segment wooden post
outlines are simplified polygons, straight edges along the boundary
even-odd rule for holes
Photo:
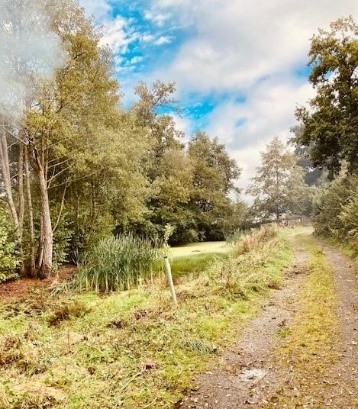
[[[172,298],[174,304],[177,304],[177,300],[174,286],[172,276],[170,264],[167,256],[164,256],[164,264],[165,270],[167,277],[169,285]]]

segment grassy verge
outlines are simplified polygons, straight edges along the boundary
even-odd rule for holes
[[[171,304],[169,292],[164,282],[159,281],[148,286],[103,296],[92,293],[52,295],[42,292],[34,292],[30,297],[0,304],[0,407],[5,408],[128,408],[171,408],[184,392],[192,387],[193,376],[206,368],[210,360],[214,358],[235,339],[239,330],[258,310],[260,303],[270,289],[278,287],[282,281],[283,271],[291,256],[290,248],[282,237],[273,236],[260,242],[253,242],[251,251],[245,243],[245,253],[218,260],[195,278],[191,276],[186,280],[182,277],[177,287],[178,305],[175,309]]]
[[[315,244],[312,238],[306,237],[300,240],[310,254],[309,265],[310,274],[306,279],[303,287],[300,291],[296,307],[298,311],[292,326],[283,328],[279,334],[282,341],[276,352],[282,368],[290,373],[289,379],[285,385],[271,397],[271,403],[265,407],[269,408],[278,407],[282,408],[311,407],[320,407],[319,397],[324,391],[327,386],[324,381],[325,370],[333,364],[337,358],[334,348],[337,341],[337,331],[335,311],[336,301],[331,271],[325,257]]]
[[[348,242],[342,242],[332,238],[324,238],[320,237],[320,239],[325,241],[332,246],[338,249],[343,253],[349,258],[352,260],[356,268],[357,270],[358,268],[358,247],[357,243],[352,244]]]

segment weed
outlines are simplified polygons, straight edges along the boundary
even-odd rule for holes
[[[90,309],[87,305],[82,302],[76,300],[72,302],[63,303],[56,306],[52,310],[50,314],[47,319],[48,324],[51,326],[55,326],[65,320],[70,320],[68,319],[82,317],[90,311]]]
[[[208,362],[235,339],[239,330],[258,310],[264,294],[270,284],[282,276],[283,267],[291,255],[280,239],[275,237],[264,242],[257,254],[251,251],[237,258],[232,255],[218,256],[208,256],[210,261],[205,266],[203,254],[194,255],[199,272],[184,274],[177,278],[178,307],[173,308],[169,293],[155,280],[149,281],[148,285],[104,296],[93,293],[62,293],[55,297],[48,295],[32,294],[30,299],[9,305],[3,305],[0,311],[0,349],[5,345],[14,360],[0,368],[0,408],[43,408],[47,407],[69,409],[89,408],[94,409],[124,407],[128,409],[151,407],[161,409],[172,407],[181,398],[183,391],[191,389],[193,376],[207,368]],[[36,299],[40,305],[36,307]]]
[[[160,253],[159,249],[153,247],[152,243],[148,241],[132,235],[126,235],[115,238],[108,238],[102,240],[87,253],[84,263],[79,269],[79,273],[77,279],[77,284],[79,288],[83,288],[87,290],[92,289],[98,292],[107,292],[121,290],[125,290],[137,286],[141,280],[147,280],[152,278],[154,263],[159,259]]]
[[[218,353],[218,349],[215,345],[204,343],[202,341],[195,339],[190,339],[192,340],[187,340],[183,343],[183,347],[192,351],[198,351],[199,353],[210,354],[216,354]]]

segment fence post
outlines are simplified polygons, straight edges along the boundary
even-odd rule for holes
[[[164,256],[164,264],[165,270],[167,277],[169,285],[172,298],[174,304],[177,304],[177,300],[174,286],[172,276],[170,264],[167,256]]]

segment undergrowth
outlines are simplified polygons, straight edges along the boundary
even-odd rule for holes
[[[0,304],[0,407],[5,409],[16,408],[58,408],[67,409],[92,408],[171,408],[193,384],[193,376],[206,368],[210,359],[215,359],[236,337],[239,330],[257,312],[265,294],[271,288],[277,288],[282,280],[284,268],[289,262],[291,254],[286,240],[276,234],[269,237],[261,232],[253,232],[262,236],[252,240],[251,251],[239,251],[228,258],[212,260],[207,270],[192,276],[182,277],[176,287],[179,306],[173,306],[166,283],[161,279],[151,281],[145,286],[104,296],[89,292],[51,295],[42,291],[32,293],[28,298]]]
[[[112,237],[103,239],[92,248],[88,252],[82,265],[80,266],[75,285],[81,289],[89,290],[92,289],[98,292],[106,292],[122,290],[127,290],[138,285],[142,280],[146,280],[152,278],[153,266],[159,258],[161,254],[159,249],[153,246],[153,244],[147,240],[128,234],[116,238]]]

